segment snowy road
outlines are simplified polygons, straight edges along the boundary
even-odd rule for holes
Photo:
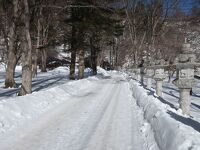
[[[158,150],[153,133],[146,123],[143,119],[143,114],[140,108],[136,104],[136,102],[132,96],[128,82],[121,76],[115,76],[111,78],[95,80],[91,78],[91,81],[85,87],[69,93],[70,97],[66,97],[67,100],[47,112],[43,113],[40,117],[28,123],[16,131],[12,133],[0,142],[1,150],[76,150],[149,150]],[[63,85],[60,87],[67,92],[70,90]]]

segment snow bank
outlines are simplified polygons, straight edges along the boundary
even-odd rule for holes
[[[21,72],[22,70],[22,66],[16,66],[15,71],[17,72]]]
[[[87,79],[82,79],[84,80],[73,81],[69,81],[68,83],[57,86],[43,91],[35,92],[29,95],[18,97],[4,99],[0,101],[0,138],[2,137],[3,138],[5,133],[6,135],[7,131],[9,131],[17,128],[21,126],[26,122],[29,120],[35,119],[39,117],[42,113],[46,112],[54,108],[60,104],[68,102],[69,104],[73,101],[71,97],[75,95],[82,95],[78,94],[83,90],[90,85],[91,81]]]
[[[65,67],[59,66],[61,67],[58,67],[52,70],[51,70],[47,72],[53,75],[60,74],[62,74],[60,73],[65,74],[66,72],[66,76],[68,72],[69,74],[69,67]],[[45,73],[45,75],[46,75],[46,74]]]
[[[143,108],[144,112],[144,116],[151,125],[153,130],[154,130],[155,138],[159,146],[162,150],[199,150],[200,148],[200,133],[193,128],[192,122],[189,122],[193,119],[190,119],[184,116],[182,116],[180,112],[173,109],[167,105],[163,103],[157,98],[151,94],[151,92],[148,94],[149,91],[145,90],[136,82],[132,80],[130,82],[133,93],[133,95],[137,101],[138,105]]]
[[[74,95],[79,96],[81,96],[82,91],[84,91],[90,85],[91,85],[94,80],[98,80],[99,79],[95,76],[91,76],[93,77],[88,77],[87,79],[72,81],[66,81],[67,83],[53,87],[48,89],[42,90],[38,92],[33,92],[32,94],[24,96],[18,97],[17,96],[4,99],[3,98],[0,102],[0,137],[4,135],[8,131],[18,127],[24,124],[27,120],[34,119],[38,117],[43,113],[50,110],[51,109],[55,108],[57,105],[68,102],[69,102],[73,101],[71,100]],[[48,73],[41,73],[37,76],[43,76],[47,78],[47,80],[49,76],[56,75],[66,75],[70,72],[68,67],[59,67],[55,69],[47,72]],[[106,75],[106,71],[98,67],[98,71],[101,77],[102,79],[105,73]],[[85,69],[85,73],[91,72],[91,69]],[[21,66],[17,66],[17,70],[21,70]]]
[[[14,128],[23,122],[28,119],[34,118],[36,117],[43,112],[49,109],[65,100],[65,97],[69,95],[68,94],[58,87],[47,90],[35,93],[25,96],[13,98],[11,98],[4,100],[0,101],[0,134],[1,134],[13,128]],[[60,97],[59,94],[63,96]]]
[[[98,66],[97,69],[98,74],[101,75],[106,76],[104,77],[109,76],[110,76],[109,71],[107,71],[102,68]]]

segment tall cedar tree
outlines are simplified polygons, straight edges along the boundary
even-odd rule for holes
[[[95,6],[97,7],[87,7],[71,8],[72,12],[70,13],[72,14],[70,19],[66,20],[67,23],[72,23],[71,49],[71,56],[70,75],[70,79],[75,79],[75,70],[76,54],[78,51],[79,61],[79,71],[78,75],[79,79],[83,78],[84,76],[84,64],[85,52],[87,48],[88,50],[88,45],[90,45],[91,60],[92,64],[93,74],[97,74],[97,68],[96,70],[97,64],[97,56],[99,48],[97,47],[99,41],[98,39],[93,37],[97,37],[103,35],[101,34],[106,34],[110,36],[118,36],[122,34],[123,28],[120,24],[120,20],[114,19],[113,15],[114,9],[110,8],[106,8]],[[86,6],[96,5],[91,1],[80,1],[76,3],[73,4],[75,5]]]

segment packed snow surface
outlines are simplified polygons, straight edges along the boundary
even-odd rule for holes
[[[16,96],[16,92],[20,89],[4,89],[0,88],[0,150],[92,150],[196,150],[200,149],[200,140],[198,115],[191,116],[183,116],[180,111],[168,103],[164,103],[163,98],[158,97],[154,94],[154,90],[147,90],[125,73],[114,71],[108,72],[98,67],[98,75],[90,77],[90,69],[86,69],[85,74],[88,78],[81,80],[70,81],[66,78],[69,71],[67,67],[61,67],[47,73],[40,73],[33,81],[33,93],[22,97]],[[16,82],[20,84],[20,66],[16,75]],[[3,79],[5,72],[1,69],[0,83],[3,87]]]
[[[127,150],[131,149],[140,150],[157,150],[158,148],[154,138],[154,135],[149,124],[143,119],[143,111],[138,107],[130,89],[129,83],[123,75],[116,73],[108,73],[100,68],[100,73],[95,77],[90,77],[86,79],[68,82],[60,85],[25,96],[6,99],[1,100],[0,107],[0,120],[1,124],[0,129],[0,140],[1,150],[79,150],[85,149],[92,150]]]
[[[144,117],[151,125],[154,131],[155,137],[156,140],[160,148],[164,150],[196,150],[200,149],[200,136],[199,131],[195,130],[195,128],[191,127],[196,125],[191,123],[193,123],[191,118],[182,115],[181,112],[176,110],[168,105],[162,103],[156,96],[157,95],[152,95],[151,91],[148,90],[144,90],[144,88],[140,87],[138,83],[131,81],[131,83],[133,91],[133,95],[137,100],[137,104],[142,108],[143,108],[144,113]],[[183,122],[187,123],[188,124],[184,124]]]

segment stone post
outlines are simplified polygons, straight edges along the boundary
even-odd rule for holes
[[[150,77],[147,77],[147,89],[151,89],[152,82]]]
[[[189,115],[190,111],[190,103],[191,105],[190,98],[190,91],[192,87],[196,84],[194,78],[194,68],[195,62],[194,62],[196,58],[195,54],[193,53],[191,47],[190,49],[190,44],[186,43],[185,42],[182,46],[181,53],[178,57],[177,70],[177,77],[173,82],[180,90],[179,106],[183,113]]]
[[[183,88],[181,89],[180,90],[180,98],[179,103],[180,107],[183,111],[183,113],[189,114],[190,110],[190,102],[191,104],[190,99],[190,89]]]
[[[131,77],[135,79],[135,74],[133,69],[131,72]]]
[[[140,68],[136,68],[135,70],[136,80],[140,81],[141,79],[140,72]]]
[[[142,85],[144,85],[144,80],[145,68],[144,67],[140,67],[140,76],[141,76],[140,80]]]
[[[157,80],[156,83],[156,93],[158,96],[162,96],[162,82],[164,81],[160,80]]]
[[[136,79],[136,71],[134,67],[131,72],[131,74],[132,78]]]
[[[154,73],[153,69],[147,67],[146,71],[146,75],[145,75],[147,79],[147,89],[151,89],[152,81],[152,80]]]
[[[155,66],[155,71],[154,78],[156,82],[156,94],[161,97],[162,95],[162,83],[163,81],[166,77],[164,70],[164,66],[158,65],[159,66]]]

